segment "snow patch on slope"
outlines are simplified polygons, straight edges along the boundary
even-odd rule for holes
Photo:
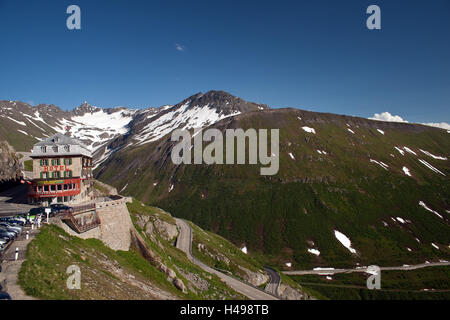
[[[443,219],[443,216],[441,215],[437,212],[428,207],[423,201],[420,201],[419,204],[421,206],[426,210],[430,212],[431,212],[436,215],[440,218]]]
[[[215,123],[223,119],[240,114],[239,110],[227,115],[222,112],[218,113],[215,109],[209,107],[209,104],[202,106],[197,105],[191,108],[191,102],[189,101],[177,108],[169,108],[166,113],[149,123],[140,133],[135,135],[133,139],[138,140],[138,145],[142,145],[159,139],[168,134],[175,129],[180,127],[185,130],[195,128],[201,128]]]
[[[320,254],[320,251],[316,249],[312,248],[308,248],[308,252],[317,256],[321,255]]]
[[[403,157],[405,153],[405,152],[399,148],[397,147],[394,148],[397,150]]]
[[[436,168],[431,165],[427,162],[421,159],[418,159],[419,161],[420,162],[431,170],[444,176],[446,176],[446,175]]]
[[[304,126],[301,128],[306,132],[316,134],[316,133],[315,129],[310,127]]]
[[[382,167],[383,169],[388,170],[388,167],[390,167],[386,164],[380,161],[375,160],[371,159],[370,160],[371,163],[375,163]]]
[[[405,166],[402,168],[403,171],[406,175],[411,177],[412,176],[409,169]]]
[[[334,234],[337,240],[352,253],[356,253],[356,251],[355,249],[351,247],[351,242],[349,238],[344,234],[336,230],[334,230]]]
[[[421,152],[435,159],[440,160],[447,160],[447,158],[442,156],[437,156],[432,154],[427,151],[420,149],[419,149]]]

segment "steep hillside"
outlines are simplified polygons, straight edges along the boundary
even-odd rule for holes
[[[332,265],[337,266],[367,264],[394,265],[449,258],[449,180],[450,168],[448,160],[450,145],[449,134],[445,130],[419,125],[375,121],[360,118],[287,109],[251,111],[224,119],[211,126],[223,130],[230,128],[280,128],[280,170],[276,176],[259,176],[259,165],[173,165],[169,154],[173,146],[169,136],[144,144],[131,145],[115,153],[97,172],[98,178],[143,201],[163,207],[177,216],[189,219],[206,229],[220,234],[240,246],[246,246],[251,254],[263,254],[268,262],[281,268],[296,268]]]
[[[245,297],[226,286],[218,277],[207,273],[190,262],[184,253],[174,247],[174,241],[178,234],[174,219],[167,213],[160,209],[146,206],[136,201],[127,205],[137,233],[132,236],[135,240],[129,251],[114,251],[95,239],[84,240],[71,236],[55,225],[46,225],[27,248],[27,259],[24,263],[19,275],[20,284],[28,295],[43,299],[164,299],[245,299]],[[67,275],[65,270],[72,265],[79,266],[81,273],[81,290],[69,290],[66,286]]]

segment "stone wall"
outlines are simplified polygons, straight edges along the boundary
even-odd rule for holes
[[[100,240],[109,247],[114,250],[121,250],[128,251],[132,241],[130,232],[134,228],[126,205],[127,202],[131,202],[131,198],[121,198],[121,199],[102,202],[95,204],[96,208],[96,213],[100,221],[100,226],[80,234],[71,229],[70,227],[59,219],[55,219],[53,222],[62,228],[71,235],[84,239],[95,238]]]
[[[126,204],[130,200],[127,198],[122,198],[122,199],[97,203],[96,204],[96,211],[100,220],[101,240],[108,246],[114,250],[129,250],[131,243],[131,238],[130,231],[133,227],[132,223]]]

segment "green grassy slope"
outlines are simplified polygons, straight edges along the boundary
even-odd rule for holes
[[[307,112],[298,110],[272,110],[265,112],[244,114],[216,124],[216,128],[280,128],[280,169],[278,175],[263,177],[259,175],[259,166],[243,165],[172,165],[170,158],[171,145],[166,138],[150,144],[117,152],[97,173],[98,178],[120,189],[129,184],[124,192],[145,202],[157,205],[180,217],[190,220],[207,230],[220,234],[239,246],[246,245],[250,251],[264,255],[265,262],[283,268],[285,262],[291,262],[293,268],[308,268],[318,266],[353,266],[357,263],[366,264],[391,265],[420,263],[426,260],[449,259],[450,253],[449,212],[449,161],[435,159],[419,150],[421,149],[437,156],[447,157],[450,146],[449,134],[444,130],[418,125],[380,122],[357,118]],[[357,253],[353,254],[335,239],[334,229],[349,237]],[[418,205],[419,201],[424,201],[426,205],[439,213],[442,219]],[[418,160],[424,160],[441,171],[443,175],[432,171]],[[403,151],[403,155],[394,148],[406,147],[413,150],[416,155]],[[388,164],[388,171],[369,160],[371,159]],[[320,250],[320,256],[309,254],[308,247]],[[314,127],[316,134],[305,132],[303,126]],[[404,165],[410,170],[412,177],[407,176],[403,170]],[[409,221],[403,224],[396,217]],[[438,245],[438,251],[430,243]],[[317,150],[326,151],[320,155]],[[385,131],[383,135],[377,129]]]
[[[156,255],[165,266],[173,270],[176,275],[185,285],[186,291],[182,292],[176,288],[165,272],[156,265],[145,259],[136,247],[132,246],[129,251],[114,251],[104,245],[101,241],[94,239],[83,240],[79,238],[70,236],[61,229],[53,225],[46,225],[27,248],[27,260],[23,263],[19,276],[19,282],[27,294],[41,299],[176,299],[245,299],[245,297],[226,286],[219,278],[205,272],[190,262],[184,253],[175,248],[173,241],[168,241],[154,228],[150,235],[135,222],[143,217],[160,220],[170,223],[174,223],[173,218],[162,210],[157,208],[145,206],[136,200],[127,205],[136,229],[143,238],[146,244]],[[81,290],[69,290],[66,285],[67,277],[66,270],[71,264],[79,267],[81,271]]]

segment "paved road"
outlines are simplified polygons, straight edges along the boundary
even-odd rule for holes
[[[0,216],[5,216],[28,212],[30,209],[36,207],[27,204],[27,200],[28,186],[27,184],[22,184],[7,190],[0,193]]]
[[[360,267],[362,268],[348,269],[332,269],[310,270],[303,270],[285,271],[282,273],[289,275],[297,275],[320,274],[325,274],[330,275],[340,273],[367,272],[367,267]],[[409,265],[389,267],[380,267],[381,272],[382,271],[407,270],[414,270],[423,268],[427,267],[440,266],[446,266],[450,265],[450,262],[435,262],[433,263],[426,263],[414,265]]]
[[[22,265],[26,258],[26,247],[40,230],[31,230],[30,227],[25,227],[21,235],[13,241],[13,242],[3,254],[0,258],[2,266],[2,271],[0,274],[0,282],[3,286],[4,290],[8,292],[13,300],[31,300],[36,298],[26,295],[18,283],[18,274]],[[18,260],[15,260],[15,249],[18,248],[19,250]],[[30,231],[30,236],[28,240],[25,238],[26,231]]]
[[[279,274],[274,270],[268,267],[264,267],[270,278],[270,279],[265,288],[265,291],[278,296],[278,288],[281,281],[281,278]]]
[[[202,262],[193,257],[191,248],[192,244],[192,230],[190,226],[186,221],[176,218],[176,223],[180,230],[180,234],[178,237],[176,247],[186,253],[189,260],[204,270],[212,274],[216,275],[220,278],[228,285],[235,290],[253,300],[277,300],[277,298],[265,292],[227,275],[212,268],[208,266]]]

